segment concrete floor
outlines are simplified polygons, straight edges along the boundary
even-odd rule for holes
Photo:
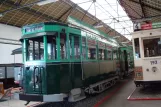
[[[134,84],[133,80],[129,79],[126,81],[128,81],[124,86],[111,97],[107,100],[105,101],[100,105],[97,107],[161,107],[161,100],[151,101],[147,100],[149,101],[128,101],[127,98],[135,88],[135,84]],[[9,100],[1,102],[0,103],[0,107],[27,107],[23,104],[27,103],[25,101],[15,100],[11,99],[13,100]],[[120,82],[113,87],[107,90],[107,92],[103,92],[102,94],[105,94],[104,97],[110,95],[110,93],[114,90],[116,90],[119,86],[119,84],[120,86],[123,82],[124,81]],[[39,102],[32,102],[27,106],[29,107],[33,107],[29,105],[39,104],[37,103]],[[89,106],[85,106],[82,102],[80,107],[92,107],[91,105]],[[99,100],[103,99],[102,97],[98,100],[93,102],[95,103],[99,102]],[[101,96],[101,94],[97,95],[100,96]],[[56,107],[54,106],[49,106],[52,107]],[[67,107],[65,106],[67,105],[63,106],[63,107]]]
[[[128,84],[126,84],[117,92],[109,99],[107,100],[98,107],[161,107],[161,100],[149,101],[150,100],[144,101],[128,101],[127,98],[135,88],[135,85],[133,81],[131,80],[130,80],[126,83]]]
[[[1,102],[0,100],[0,107],[26,107],[24,104],[26,103],[26,101],[14,100],[12,99],[10,100],[11,99],[4,101]],[[27,107],[34,107],[32,105],[38,104],[38,102],[30,102],[30,103]]]

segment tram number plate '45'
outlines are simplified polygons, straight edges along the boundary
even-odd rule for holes
[[[150,61],[151,65],[153,65],[157,64],[157,60],[153,61]]]

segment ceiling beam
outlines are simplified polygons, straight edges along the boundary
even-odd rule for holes
[[[140,4],[143,15],[143,19],[146,15],[145,14],[145,11],[143,7],[144,7],[144,2],[143,4],[142,0],[139,0],[139,4]]]
[[[150,20],[153,18],[160,18],[161,16],[161,15],[154,15],[156,16],[151,16],[143,18],[139,18],[131,20],[134,22],[140,22]]]
[[[1,12],[0,14],[5,14],[9,12],[16,11],[14,10],[19,10],[32,15],[34,14],[38,16],[38,17],[42,15],[43,18],[49,20],[57,20],[51,16],[49,16],[40,12],[37,11],[28,7],[29,6],[35,5],[36,2],[29,4],[21,6],[19,6],[15,5],[13,1],[7,0],[6,1],[4,4],[4,5],[13,7],[15,7],[8,10]]]
[[[161,12],[161,9],[156,7],[154,7],[148,4],[144,3],[144,7],[145,6],[152,9],[157,11],[160,12]],[[137,4],[141,4],[139,2],[134,0],[129,0]]]
[[[141,17],[143,16],[141,15],[134,9],[128,4],[123,0],[117,0],[120,4],[123,8],[125,6],[122,5],[123,3],[136,13],[138,15]],[[131,0],[129,0],[129,1],[130,1]],[[120,1],[121,2],[119,2],[119,1]]]
[[[64,21],[62,22],[66,22],[67,19],[77,7],[79,5],[75,4],[74,7],[72,6],[73,7],[68,13]]]
[[[72,7],[71,7],[65,11],[61,16],[56,19],[59,20],[70,11],[74,8]]]
[[[67,10],[58,18],[55,20],[61,20],[61,18],[67,14],[68,14],[65,20],[66,22],[66,20],[70,14],[71,14],[74,9],[77,9],[75,8],[79,5],[75,4],[74,6],[70,6],[72,7]]]

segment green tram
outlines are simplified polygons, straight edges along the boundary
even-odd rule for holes
[[[36,24],[27,25],[22,28],[23,35],[21,39],[23,46],[23,58],[24,66],[22,80],[22,85],[25,92],[15,94],[15,98],[22,100],[28,101],[57,102],[67,100],[72,102],[80,100],[86,98],[85,93],[93,94],[101,92],[115,84],[116,80],[120,77],[126,76],[130,68],[128,64],[132,62],[132,60],[128,58],[130,53],[132,55],[132,48],[123,47],[114,39],[104,33],[97,30],[93,28],[95,32],[76,26],[75,27],[70,25],[56,22],[44,22]]]

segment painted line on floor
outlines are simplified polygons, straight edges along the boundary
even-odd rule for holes
[[[132,95],[136,89],[136,87],[128,97],[127,100],[129,100]]]
[[[132,101],[136,101],[149,100],[161,100],[161,98],[131,98],[127,100]]]
[[[36,106],[40,104],[44,104],[41,102],[27,106],[25,107],[32,107]]]
[[[104,98],[94,105],[94,107],[98,107],[103,103],[110,98],[120,90],[128,81],[126,81],[122,83],[118,88],[113,91],[108,95],[104,97]]]
[[[131,98],[132,95],[136,89],[136,87],[132,92],[127,99],[129,101],[137,101],[141,100],[139,101],[144,100],[161,100],[161,98]]]

